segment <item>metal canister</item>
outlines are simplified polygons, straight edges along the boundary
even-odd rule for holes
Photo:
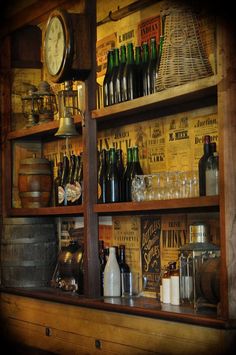
[[[198,222],[191,224],[189,227],[189,231],[190,243],[204,243],[209,242],[209,228],[207,224],[205,223],[199,222]]]

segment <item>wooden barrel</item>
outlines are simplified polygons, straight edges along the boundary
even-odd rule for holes
[[[201,266],[199,272],[199,287],[201,291],[201,295],[209,302],[213,304],[217,304],[220,300],[220,281],[219,277],[220,273],[220,257],[214,257],[216,258],[211,258],[204,262]]]
[[[48,286],[53,274],[56,265],[57,257],[57,250],[56,229],[53,219],[41,218],[3,218],[1,245],[1,282],[3,286],[10,287],[39,287]]]
[[[51,166],[49,160],[41,158],[36,158],[34,157],[21,160],[20,165],[18,180],[19,195],[21,200],[22,208],[30,208],[47,207],[50,201],[52,189],[52,171]]]

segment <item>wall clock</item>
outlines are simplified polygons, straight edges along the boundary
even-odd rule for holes
[[[52,12],[49,17],[46,26],[43,45],[44,53],[44,65],[51,81],[59,83],[68,80],[85,80],[87,77],[91,68],[91,60],[89,46],[90,35],[88,17],[84,14],[73,14],[61,9],[57,9]]]

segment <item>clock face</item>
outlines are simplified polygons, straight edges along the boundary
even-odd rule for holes
[[[45,59],[48,71],[53,76],[58,74],[62,66],[65,54],[65,42],[66,44],[64,29],[62,23],[58,17],[54,16],[51,19],[48,25],[45,37]]]

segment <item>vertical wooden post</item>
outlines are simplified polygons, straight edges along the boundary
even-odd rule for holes
[[[10,37],[8,36],[2,40],[0,51],[0,92],[1,98],[0,96],[1,118],[1,145],[0,145],[2,153],[1,154],[1,193],[0,195],[2,204],[0,204],[1,215],[6,216],[7,211],[11,206],[11,178],[12,180],[11,171],[11,148],[10,144],[6,139],[7,134],[10,130],[11,106],[11,64],[10,41]]]
[[[228,318],[232,319],[236,319],[236,278],[235,274],[236,266],[236,167],[235,160],[236,150],[235,148],[236,136],[236,53],[235,32],[230,24],[222,20],[219,37],[219,67],[221,71],[222,78],[219,84],[218,97],[219,132],[220,144],[219,148],[220,152],[220,217],[221,239],[221,295],[222,317],[226,319]]]
[[[85,121],[83,129],[84,165],[83,177],[84,191],[84,221],[85,243],[85,252],[86,256],[85,261],[85,295],[88,297],[98,297],[100,294],[100,277],[98,251],[98,218],[97,214],[93,212],[93,206],[97,201],[97,158],[97,144],[96,121],[91,118],[91,110],[95,109],[96,103],[96,0],[89,1],[86,1],[85,10],[89,17],[91,33],[90,34],[90,52],[85,55],[92,55],[92,66],[90,75],[86,83],[86,104]]]

